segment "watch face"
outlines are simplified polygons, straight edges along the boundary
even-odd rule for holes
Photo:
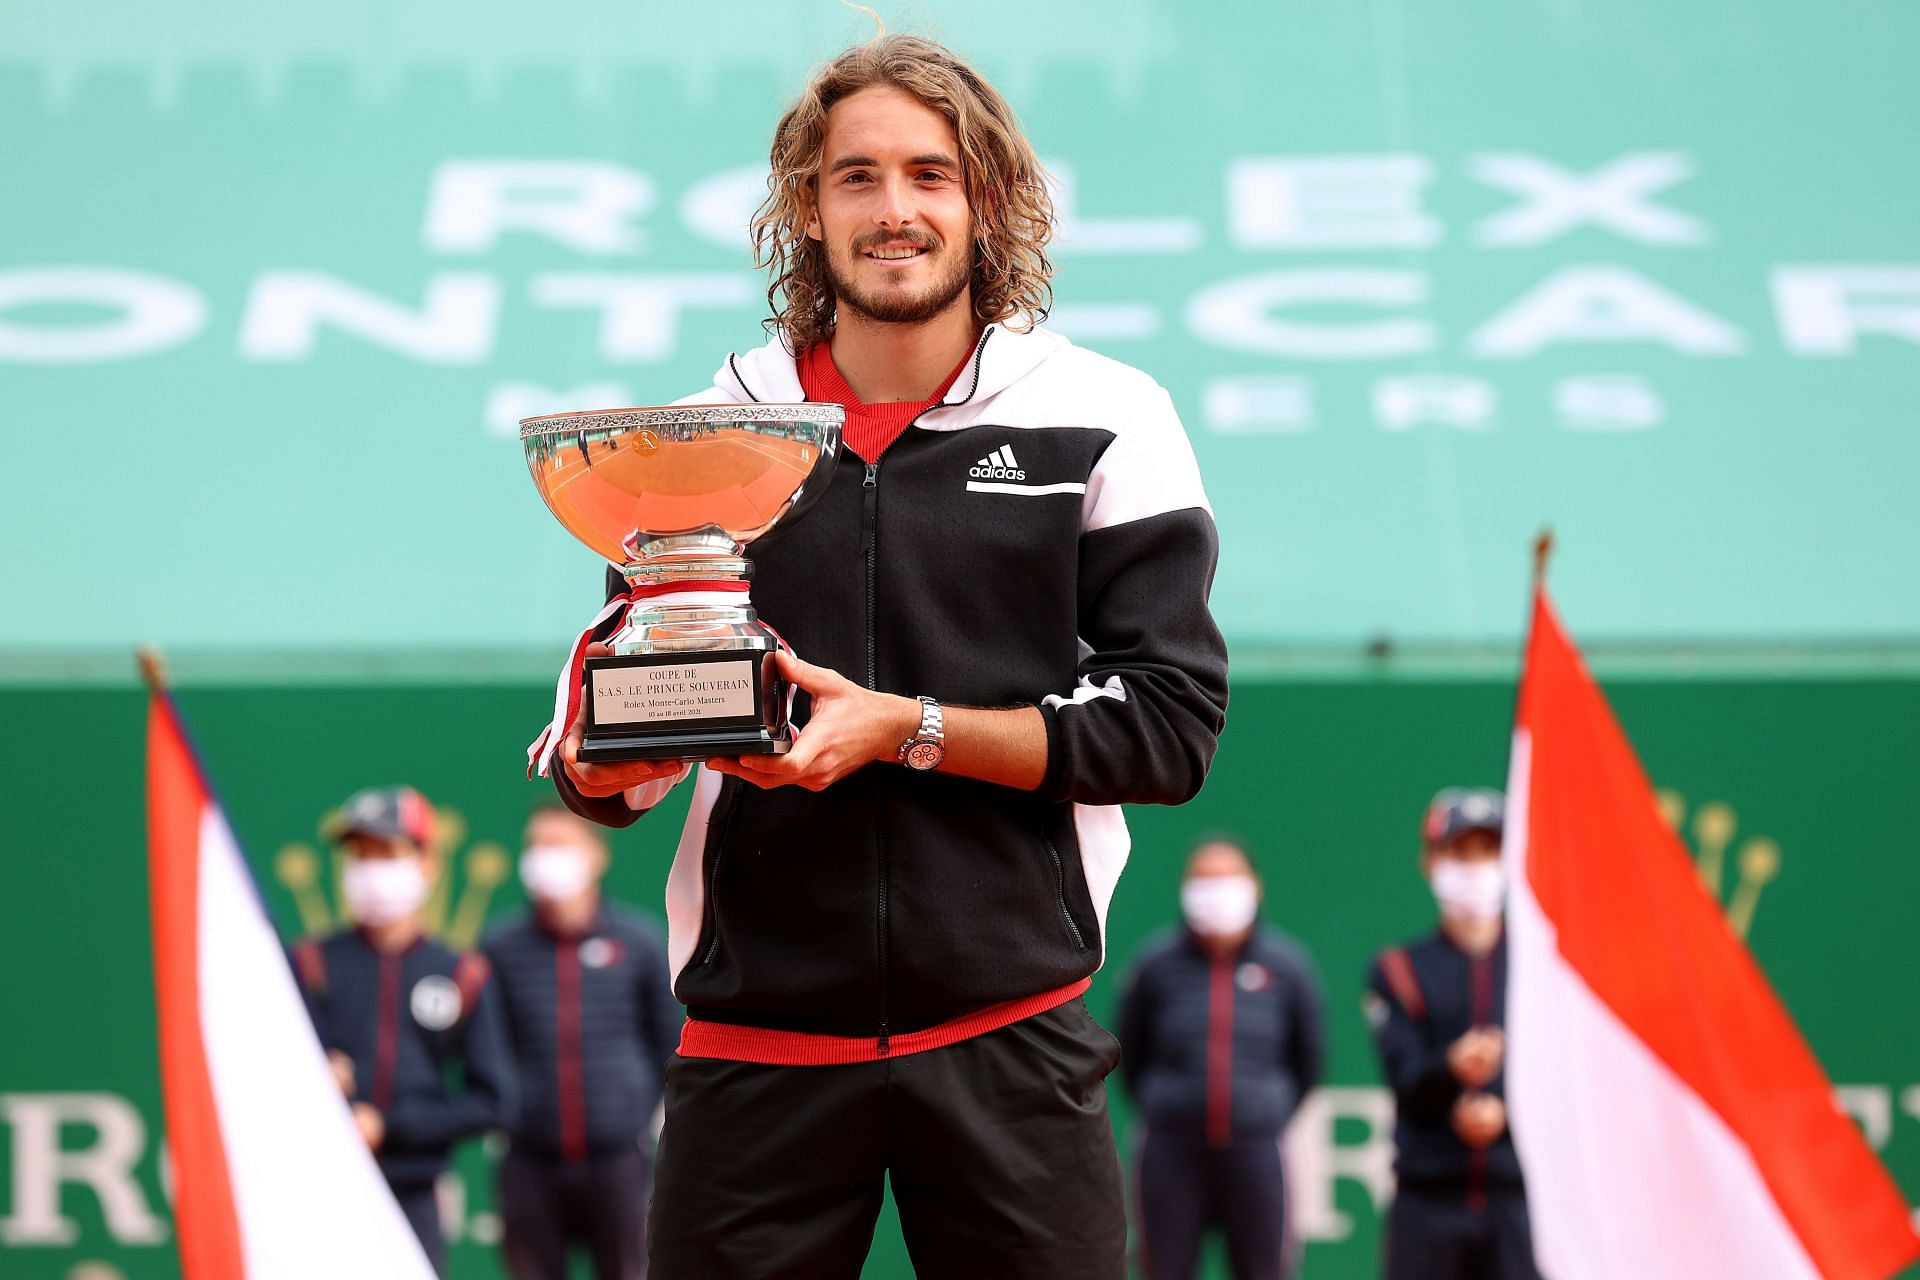
[[[940,743],[928,741],[916,741],[906,752],[906,762],[909,767],[923,771],[932,770],[940,764],[944,757],[944,748]]]

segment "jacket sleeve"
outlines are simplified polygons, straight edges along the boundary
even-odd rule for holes
[[[639,968],[639,1006],[642,1022],[640,1034],[649,1056],[650,1063],[663,1077],[667,1061],[677,1051],[684,1014],[672,990],[668,959],[664,945],[658,936],[650,932],[643,937],[644,961]]]
[[[327,1018],[324,984],[324,957],[317,939],[304,939],[286,950],[286,957],[308,1016],[323,1049],[331,1052],[337,1047],[331,1036]]]
[[[1143,1076],[1153,1057],[1153,1038],[1156,1013],[1148,961],[1142,960],[1134,968],[1122,993],[1118,1024],[1121,1049],[1121,1079],[1128,1096],[1137,1106],[1143,1092]]]
[[[577,789],[556,755],[550,774],[562,803],[571,811],[588,820],[607,827],[622,828],[629,826],[664,798],[692,770],[686,769],[678,776],[629,790],[619,795],[604,797],[585,797]],[[625,579],[610,565],[606,572],[606,599],[610,600],[625,591]],[[604,640],[613,630],[610,622],[603,625],[595,639]]]
[[[515,1112],[516,1088],[498,984],[489,979],[479,987],[469,1014],[449,1033],[460,1064],[463,1086],[439,1096],[415,1096],[399,1099],[385,1116],[387,1140],[403,1147],[441,1147],[486,1130],[512,1126]]]
[[[1198,793],[1214,754],[1228,699],[1226,646],[1207,606],[1218,553],[1218,538],[1189,442],[1166,392],[1154,386],[1149,403],[1106,447],[1088,482],[1081,539],[1077,607],[1081,652],[1075,688],[1043,698],[1049,765],[1038,792],[1045,799],[1093,804],[1182,803]]]
[[[1392,991],[1377,960],[1369,970],[1364,1000],[1382,1070],[1402,1112],[1408,1117],[1428,1120],[1443,1117],[1462,1091],[1447,1062],[1447,1044],[1432,1044],[1425,1026],[1413,1019]]]
[[[1317,973],[1305,955],[1297,952],[1291,957],[1291,980],[1288,985],[1290,1035],[1286,1039],[1286,1059],[1283,1064],[1297,1084],[1297,1097],[1303,1099],[1324,1079],[1326,1052],[1326,1031],[1323,998]]]

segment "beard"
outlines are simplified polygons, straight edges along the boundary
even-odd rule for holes
[[[924,324],[945,312],[968,290],[972,265],[963,255],[943,253],[944,243],[930,236],[886,235],[867,237],[853,245],[850,253],[856,257],[873,245],[903,240],[927,248],[937,264],[941,256],[948,259],[945,269],[918,288],[897,286],[876,290],[863,289],[852,277],[850,266],[844,266],[831,252],[826,255],[826,271],[838,304],[863,319],[883,324]]]

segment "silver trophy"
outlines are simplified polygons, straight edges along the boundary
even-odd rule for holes
[[[522,445],[534,481],[547,506],[566,529],[624,574],[631,595],[624,622],[608,639],[613,655],[586,658],[583,669],[585,717],[581,760],[686,759],[786,752],[792,744],[787,693],[773,658],[782,641],[756,615],[747,590],[746,546],[802,512],[825,491],[840,444],[844,410],[838,405],[803,403],[626,408],[535,417],[520,422]]]

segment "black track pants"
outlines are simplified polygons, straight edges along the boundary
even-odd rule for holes
[[[1137,1241],[1142,1273],[1146,1280],[1190,1280],[1196,1272],[1203,1236],[1210,1227],[1223,1233],[1234,1280],[1281,1280],[1289,1271],[1290,1244],[1285,1223],[1285,1184],[1278,1136],[1237,1136],[1218,1149],[1209,1145],[1197,1121],[1188,1127],[1143,1121],[1135,1186],[1138,1204]]]
[[[512,1148],[502,1160],[498,1173],[498,1193],[504,1231],[503,1248],[507,1269],[515,1280],[568,1280],[570,1252],[577,1246],[587,1251],[596,1280],[645,1280],[645,1228],[651,1164],[637,1144],[634,1148],[573,1161]]]
[[[445,1242],[441,1226],[434,1184],[430,1183],[392,1186],[394,1196],[437,1275],[446,1275]]]
[[[1126,1232],[1120,1171],[1106,1104],[1104,1079],[1118,1061],[1118,1045],[1076,1001],[946,1048],[873,1063],[824,1067],[771,1066],[675,1056],[667,1068],[666,1110],[649,1225],[652,1280],[852,1280],[860,1274],[889,1176],[915,1273],[924,1280],[1123,1280]]]
[[[1465,1190],[1404,1188],[1391,1205],[1387,1227],[1385,1269],[1386,1280],[1540,1280],[1533,1259],[1525,1193],[1515,1190],[1491,1191],[1479,1207],[1471,1207]]]

